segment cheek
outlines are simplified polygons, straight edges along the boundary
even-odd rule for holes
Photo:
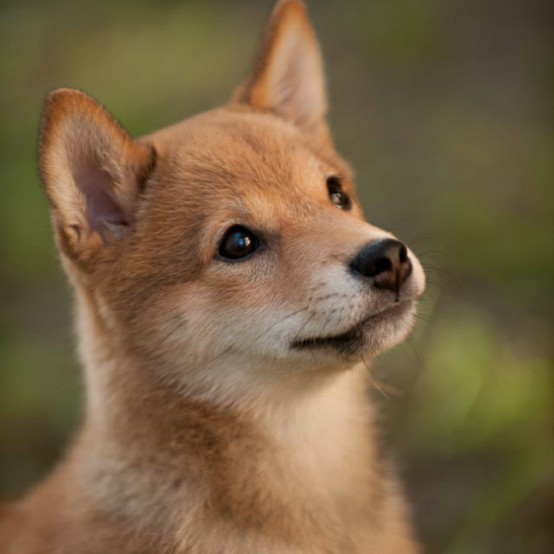
[[[213,275],[195,283],[174,287],[164,295],[152,300],[144,309],[140,318],[139,333],[143,349],[167,366],[205,363],[227,350],[257,349],[262,350],[266,347],[261,345],[268,330],[277,326],[281,311],[285,310],[281,298],[274,300],[268,292],[272,289],[269,283],[250,279],[228,272],[225,278]]]

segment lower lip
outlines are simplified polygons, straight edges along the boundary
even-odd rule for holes
[[[347,332],[335,336],[307,339],[296,341],[292,344],[293,348],[300,349],[309,349],[329,347],[342,348],[346,347],[362,339],[363,335],[367,332],[369,326],[373,327],[382,323],[383,321],[392,317],[398,317],[405,313],[413,303],[410,301],[404,301],[393,305],[387,309],[371,315],[357,324]]]

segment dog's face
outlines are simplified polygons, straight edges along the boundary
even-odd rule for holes
[[[399,343],[412,328],[416,299],[424,289],[424,275],[416,256],[390,234],[367,223],[358,204],[350,170],[334,151],[324,119],[326,106],[319,50],[301,2],[281,0],[274,9],[255,67],[230,104],[133,142],[102,108],[84,94],[66,89],[52,93],[46,106],[42,137],[41,166],[43,181],[53,207],[53,224],[66,267],[78,289],[90,300],[101,331],[186,384],[204,382],[212,386],[231,370],[249,379],[281,377],[282,373],[345,367]]]

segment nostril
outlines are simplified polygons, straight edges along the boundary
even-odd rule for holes
[[[367,276],[375,276],[392,269],[392,263],[390,259],[386,257],[378,257],[366,273]]]
[[[407,262],[408,258],[407,250],[406,246],[402,244],[402,245],[399,251],[399,260],[401,264],[403,264]]]

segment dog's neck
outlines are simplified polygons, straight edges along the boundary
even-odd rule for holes
[[[290,515],[291,498],[301,510],[320,509],[327,503],[338,509],[337,498],[348,498],[350,506],[367,502],[368,488],[375,472],[369,408],[366,389],[367,368],[361,367],[326,376],[319,385],[304,393],[294,390],[265,394],[262,401],[222,405],[207,398],[189,394],[161,377],[158,370],[134,355],[102,328],[91,304],[79,299],[79,322],[81,338],[81,356],[85,366],[87,386],[87,415],[81,439],[75,452],[82,477],[107,510],[138,516],[144,523],[159,526],[161,521],[175,521],[175,510],[193,497],[217,511],[238,518],[264,517],[281,509]]]

